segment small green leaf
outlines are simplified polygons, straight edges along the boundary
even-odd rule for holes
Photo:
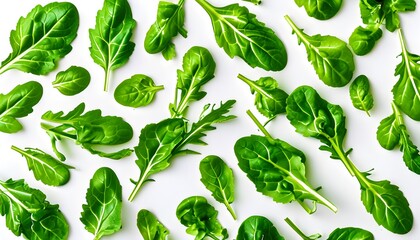
[[[138,212],[137,219],[137,226],[144,240],[166,240],[168,235],[169,235],[169,231],[151,212],[145,209],[143,209]]]
[[[349,89],[350,93],[350,95],[353,105],[356,109],[362,110],[365,111],[370,117],[369,110],[373,109],[374,104],[374,100],[370,90],[370,86],[369,79],[364,75],[360,75],[352,82]]]
[[[255,5],[260,5],[262,1],[260,0],[243,0],[245,1],[253,3]]]
[[[304,6],[305,9],[308,15],[309,16],[315,18],[319,20],[326,20],[331,18],[335,16],[340,9],[342,4],[342,0],[315,0],[311,1],[303,0],[295,0],[295,3],[300,7]]]
[[[236,215],[233,209],[230,204],[234,202],[234,178],[232,169],[228,167],[226,163],[218,156],[210,155],[201,160],[199,167],[201,175],[201,181],[205,186],[212,194],[212,195],[218,202],[223,203],[231,214],[235,221],[236,219]]]
[[[87,204],[82,205],[83,211],[80,220],[85,225],[85,229],[94,235],[95,239],[100,239],[104,236],[110,235],[120,230],[122,226],[122,213],[121,209],[122,205],[122,187],[116,175],[112,169],[105,167],[103,167],[97,170],[90,181],[90,186],[86,194]]]
[[[345,228],[338,228],[333,231],[326,240],[374,240],[374,237],[372,233],[366,230],[359,228],[352,227],[349,227]]]
[[[261,216],[250,216],[240,225],[236,239],[237,240],[266,240],[264,239],[273,240],[284,240],[284,237],[279,234],[279,233],[271,221],[265,217]]]
[[[374,47],[376,43],[382,36],[382,30],[380,29],[380,25],[376,24],[371,24],[373,25],[369,25],[365,28],[364,28],[360,26],[355,29],[351,35],[349,39],[349,44],[355,53],[357,55],[362,56],[368,54]]]
[[[152,102],[154,98],[156,93],[164,88],[163,86],[156,86],[153,80],[149,77],[145,75],[141,74],[137,74],[128,79],[125,80],[118,85],[114,93],[114,97],[117,102],[122,105],[135,108],[148,105]]]
[[[68,96],[72,96],[77,94],[81,92],[88,87],[91,77],[89,73],[85,68],[76,66],[72,66],[64,71],[58,73],[56,77],[55,81],[52,82],[54,88],[58,89],[62,94]]]
[[[32,170],[36,179],[41,181],[45,184],[53,186],[60,186],[64,185],[69,181],[70,177],[70,173],[69,169],[74,168],[63,163],[59,160],[48,154],[39,149],[27,148],[23,150],[15,146],[10,147],[15,151],[19,153],[26,158],[29,169]]]

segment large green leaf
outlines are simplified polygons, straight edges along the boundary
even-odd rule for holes
[[[83,211],[80,220],[85,225],[85,229],[94,235],[94,240],[100,240],[103,236],[110,235],[120,230],[122,226],[122,186],[121,186],[118,178],[113,170],[107,167],[103,167],[97,170],[90,181],[90,186],[86,194],[87,204],[82,205]]]
[[[328,237],[327,240],[374,240],[374,237],[372,233],[366,230],[359,228],[351,227],[347,227],[345,228],[338,228],[333,231]]]
[[[257,20],[256,16],[249,12],[248,8],[234,4],[223,7],[216,7],[210,4],[205,0],[196,0],[206,11],[209,15],[211,19],[216,40],[219,46],[223,48],[228,55],[232,58],[235,56],[242,58],[246,63],[252,67],[259,67],[269,71],[279,71],[285,68],[287,61],[287,55],[286,50],[282,42],[277,36],[273,30],[265,26],[265,24]]]
[[[115,70],[125,64],[129,59],[134,50],[135,44],[131,40],[130,42],[136,22],[132,16],[131,8],[127,0],[104,0],[104,4],[102,10],[99,10],[96,17],[96,22],[95,29],[90,29],[89,34],[91,45],[90,50],[91,56],[95,62],[103,68],[105,72],[104,92],[108,90],[111,71]]]
[[[13,89],[7,94],[0,94],[0,131],[7,133],[14,133],[19,131],[23,128],[19,121],[15,118],[20,118],[24,117],[28,115],[33,112],[33,107],[40,101],[43,94],[43,90],[42,85],[37,82],[31,81],[24,84],[17,86]]]
[[[60,186],[65,184],[69,181],[70,177],[70,173],[69,169],[74,168],[63,163],[59,160],[48,154],[39,149],[27,148],[24,150],[19,148],[15,146],[12,146],[12,149],[19,153],[26,158],[27,162],[28,168],[33,171],[34,175],[36,179],[41,181],[45,184],[53,186]]]
[[[297,35],[299,44],[303,43],[307,51],[308,59],[312,64],[319,78],[327,85],[333,87],[340,87],[344,86],[350,82],[353,76],[355,69],[354,58],[353,54],[345,42],[336,37],[327,35],[328,36],[316,35],[310,36],[303,32],[303,30],[297,27],[290,17],[286,16],[286,19],[292,28],[294,33]]]
[[[331,18],[335,16],[340,9],[342,4],[342,0],[310,0],[312,1],[304,0],[295,0],[295,3],[300,7],[304,6],[305,9],[308,15],[315,18],[319,20],[326,20]]]
[[[178,4],[173,3],[164,1],[160,1],[158,6],[157,17],[155,23],[151,26],[146,34],[144,45],[146,51],[151,54],[161,52],[167,61],[171,59],[176,55],[174,44],[170,41],[179,33],[184,37],[187,37],[187,32],[184,26],[184,17],[185,13],[184,8],[184,0],[180,0]]]
[[[226,163],[219,157],[214,155],[210,155],[201,160],[199,168],[201,175],[201,181],[205,186],[212,194],[213,197],[219,202],[223,203],[231,214],[236,221],[236,215],[233,209],[230,204],[235,200],[234,191],[234,178],[232,169],[228,167]]]
[[[59,60],[69,53],[72,48],[70,44],[75,39],[79,25],[79,15],[77,9],[72,3],[66,2],[54,2],[44,6],[38,5],[24,18],[20,18],[17,24],[16,29],[11,31],[10,38],[10,43],[12,47],[12,52],[7,59],[2,62],[0,69],[0,74],[11,69],[15,69],[39,75],[45,75],[55,69]]]
[[[281,236],[271,221],[265,217],[261,216],[250,216],[240,225],[237,236],[236,240],[284,240],[284,237]]]
[[[169,235],[169,231],[151,212],[145,209],[143,209],[138,212],[137,219],[137,226],[144,240],[166,240],[168,235]]]

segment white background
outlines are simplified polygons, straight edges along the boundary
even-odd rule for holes
[[[392,87],[398,79],[394,75],[395,66],[401,61],[397,57],[401,52],[397,34],[384,31],[384,35],[372,52],[366,57],[356,57],[356,71],[354,76],[365,73],[370,79],[376,103],[370,118],[363,112],[352,108],[347,86],[342,88],[327,87],[318,79],[312,66],[307,60],[306,52],[303,46],[299,46],[283,16],[287,14],[309,34],[334,35],[346,41],[355,27],[361,24],[358,1],[345,1],[339,13],[331,20],[321,21],[308,17],[303,9],[298,8],[292,0],[275,1],[263,0],[263,5],[255,6],[247,2],[237,1],[246,6],[279,35],[287,48],[289,60],[286,69],[280,72],[269,72],[259,69],[253,69],[239,58],[231,59],[216,44],[209,16],[194,0],[187,0],[185,4],[186,18],[185,26],[188,31],[188,38],[176,37],[175,42],[178,55],[173,61],[165,61],[161,54],[151,55],[146,53],[143,46],[145,34],[156,17],[158,0],[139,0],[130,2],[137,25],[133,39],[137,45],[129,63],[113,73],[109,93],[103,92],[104,71],[90,58],[88,29],[94,27],[96,12],[102,7],[103,1],[71,0],[77,7],[80,13],[80,25],[77,39],[72,43],[73,51],[60,61],[57,69],[46,76],[37,76],[12,70],[0,75],[0,93],[7,93],[15,86],[31,80],[39,81],[44,87],[44,96],[31,115],[20,120],[24,126],[24,131],[11,135],[0,133],[0,180],[24,178],[30,186],[41,189],[51,203],[58,203],[70,225],[70,240],[93,239],[79,220],[90,178],[99,167],[108,166],[115,170],[123,187],[123,227],[121,231],[103,239],[142,239],[136,227],[136,216],[139,209],[146,208],[153,212],[171,231],[171,239],[193,239],[177,219],[175,213],[177,205],[188,196],[203,195],[219,212],[219,220],[229,231],[230,239],[234,239],[241,222],[251,215],[262,215],[268,217],[286,239],[300,239],[282,219],[289,217],[307,234],[320,233],[326,238],[334,228],[352,226],[368,229],[379,239],[420,239],[420,230],[418,222],[420,207],[418,188],[420,177],[406,169],[399,150],[389,151],[381,148],[376,139],[376,130],[380,121],[391,113]],[[307,153],[307,177],[314,187],[323,186],[321,194],[333,202],[339,210],[336,214],[320,204],[316,213],[309,215],[296,203],[280,204],[257,192],[254,186],[239,168],[233,150],[234,143],[241,137],[258,133],[257,128],[244,112],[251,108],[263,122],[263,117],[257,113],[248,87],[236,77],[239,72],[253,80],[263,76],[274,76],[286,92],[291,93],[294,88],[304,84],[314,86],[324,98],[343,107],[347,117],[346,125],[348,130],[345,146],[355,148],[350,157],[358,168],[364,171],[374,168],[372,179],[377,180],[387,179],[399,186],[407,198],[415,217],[414,227],[410,233],[402,236],[394,234],[377,225],[372,216],[367,213],[360,199],[359,185],[356,179],[351,177],[341,162],[330,159],[328,153],[319,151],[320,141],[306,138],[296,133],[283,114],[269,124],[268,129],[273,136],[287,141]],[[156,122],[169,117],[168,104],[173,101],[177,69],[181,68],[182,57],[187,50],[196,44],[208,48],[213,55],[217,64],[216,77],[203,88],[209,93],[203,100],[191,106],[188,116],[192,121],[196,120],[204,104],[236,99],[237,103],[232,112],[239,117],[228,123],[221,124],[205,138],[208,146],[193,147],[203,155],[177,157],[170,168],[154,177],[156,182],[147,184],[131,204],[126,200],[134,187],[129,178],[138,179],[139,170],[135,164],[136,155],[117,161],[94,156],[69,141],[60,142],[59,147],[69,159],[65,162],[75,167],[71,172],[71,181],[63,187],[46,186],[34,179],[33,174],[29,172],[24,158],[9,148],[12,144],[22,148],[27,147],[40,148],[52,154],[48,136],[40,127],[40,116],[47,110],[68,112],[81,102],[85,102],[88,110],[100,108],[104,114],[121,116],[133,126],[135,135],[130,143],[120,147],[133,147],[137,144],[140,131],[147,123]],[[239,219],[234,221],[223,205],[215,201],[199,180],[198,164],[203,157],[210,154],[220,155],[233,169],[236,183],[236,199],[233,205]],[[113,99],[113,91],[120,82],[139,72],[151,76],[157,84],[165,85],[165,90],[158,93],[155,102],[146,108],[134,109],[121,106]],[[0,59],[5,59],[11,50],[8,39],[10,31],[15,28],[18,18],[25,15],[38,3],[44,5],[50,2],[46,0],[28,1],[6,1],[0,9]],[[72,65],[87,67],[92,76],[91,85],[82,93],[72,97],[62,96],[51,84],[58,72],[66,69]],[[420,15],[420,11],[401,15],[409,52],[420,54],[420,49],[418,24]],[[414,144],[420,145],[420,124],[405,117]],[[0,216],[0,240],[18,239],[5,227],[5,218]],[[231,1],[210,1],[218,6],[235,2]]]

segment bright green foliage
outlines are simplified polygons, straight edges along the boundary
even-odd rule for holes
[[[284,237],[281,236],[271,221],[265,217],[261,216],[250,216],[240,225],[236,239],[237,240],[267,240],[265,239],[272,240],[284,240]]]
[[[90,186],[87,191],[86,196],[87,204],[82,205],[83,211],[80,220],[85,225],[85,229],[94,235],[94,239],[98,240],[105,236],[110,235],[120,230],[122,226],[122,186],[121,186],[118,178],[113,170],[107,167],[103,167],[97,170],[90,181]]]
[[[308,59],[312,64],[319,78],[327,85],[333,87],[343,87],[351,81],[355,69],[354,58],[353,54],[345,42],[333,36],[326,36],[316,35],[310,36],[303,32],[304,31],[296,26],[289,16],[286,16],[285,18],[298,38],[298,44],[303,43],[307,51]]]
[[[135,108],[148,105],[154,100],[155,94],[159,91],[164,89],[163,85],[156,86],[152,78],[148,76],[141,74],[137,74],[128,79],[127,79],[120,83],[115,90],[114,95],[115,100],[121,105]]]
[[[116,145],[128,142],[133,137],[133,130],[131,126],[120,117],[112,116],[102,116],[99,109],[89,111],[83,114],[85,108],[85,104],[81,103],[76,108],[65,115],[62,111],[55,113],[49,111],[43,114],[42,118],[45,122],[58,124],[56,126],[52,126],[46,123],[41,123],[41,125],[46,131],[50,137],[53,148],[56,154],[61,160],[65,159],[64,155],[59,152],[56,147],[56,142],[64,138],[73,140],[93,154],[113,159],[119,159],[130,155],[133,150],[127,149],[123,149],[113,153],[106,153],[102,151],[94,149],[94,146],[105,145]]]
[[[145,209],[143,209],[138,212],[137,219],[137,226],[144,240],[166,240],[170,232],[169,231],[151,212]]]
[[[331,158],[340,160],[344,164],[351,175],[356,177],[360,185],[361,191],[361,199],[367,211],[372,214],[377,223],[393,233],[404,234],[409,232],[413,225],[413,215],[407,200],[397,186],[393,185],[388,180],[376,181],[371,180],[367,177],[371,174],[367,172],[360,172],[348,157],[351,150],[345,152],[343,144],[346,132],[345,123],[345,117],[341,106],[331,104],[321,98],[315,90],[308,86],[303,86],[296,89],[289,97],[287,101],[287,117],[295,128],[297,132],[307,137],[312,137],[320,140],[323,144],[320,149],[331,152]]]
[[[6,218],[6,226],[17,236],[23,235],[25,239],[38,240],[44,239],[55,240],[62,240],[68,238],[69,231],[69,227],[67,222],[57,205],[52,205],[46,200],[46,196],[39,190],[31,188],[22,180],[15,181],[11,179],[4,182],[0,180],[0,215],[5,216]]]
[[[262,1],[260,0],[243,0],[249,2],[250,2],[256,5],[260,5]]]
[[[38,5],[24,18],[20,18],[17,24],[16,29],[11,31],[10,40],[12,51],[6,60],[1,63],[0,74],[10,69],[14,69],[39,75],[45,75],[55,69],[59,60],[68,54],[72,50],[71,43],[76,37],[79,24],[79,14],[76,8],[72,3],[66,2],[54,2],[44,6]]]
[[[374,104],[374,100],[372,94],[370,90],[370,86],[369,79],[364,75],[360,75],[352,82],[349,89],[350,93],[351,100],[355,108],[364,111],[370,116],[369,111],[373,108]]]
[[[43,94],[43,90],[42,85],[37,82],[31,81],[21,85],[18,85],[7,94],[0,94],[0,132],[11,133],[15,133],[23,129],[21,123],[16,119],[24,117],[28,115],[33,112],[33,107],[39,102]]]
[[[198,121],[194,123],[189,127],[187,119],[181,118],[169,118],[156,123],[146,125],[141,131],[139,139],[139,144],[135,148],[135,152],[138,158],[136,163],[140,170],[140,175],[138,181],[132,181],[136,186],[130,195],[128,200],[133,201],[135,197],[145,183],[152,181],[151,176],[168,168],[172,161],[174,156],[181,153],[196,153],[196,152],[185,148],[188,144],[203,145],[207,144],[201,139],[206,136],[206,132],[211,131],[216,129],[213,125],[217,123],[221,123],[235,118],[235,116],[227,115],[235,102],[235,100],[230,100],[221,104],[219,108],[216,108],[206,105],[203,112]]]
[[[29,148],[21,149],[15,146],[10,147],[15,151],[19,153],[26,158],[29,170],[32,170],[36,179],[41,181],[45,184],[53,186],[60,186],[64,185],[69,181],[70,177],[70,173],[69,169],[74,168],[63,163],[59,160],[48,154],[39,149]]]
[[[285,142],[281,140],[273,138],[249,111],[248,112],[265,136],[261,136],[253,135],[240,138],[235,144],[234,148],[235,154],[238,160],[238,164],[242,171],[246,173],[248,178],[255,184],[257,191],[262,193],[267,196],[271,197],[274,201],[282,203],[288,203],[295,200],[310,214],[316,211],[316,203],[323,204],[335,212],[338,211],[336,207],[311,187],[306,177],[305,163],[306,159],[304,153]],[[305,204],[303,200],[312,200],[314,204],[312,208]]]
[[[401,57],[402,59],[401,63],[396,67],[395,74],[399,76],[399,80],[394,86],[392,90],[394,97],[394,102],[401,110],[403,112],[411,118],[417,121],[420,121],[420,56],[408,52],[401,29],[399,29],[398,32],[399,34],[402,51]]]
[[[169,60],[176,56],[175,47],[171,41],[179,32],[185,39],[187,36],[187,31],[184,27],[184,17],[185,13],[184,8],[184,0],[180,0],[178,4],[173,3],[165,1],[160,1],[158,6],[157,17],[156,21],[150,28],[146,34],[144,45],[146,52],[153,54],[161,51],[166,60]]]
[[[419,151],[416,145],[411,141],[409,133],[404,122],[403,116],[398,107],[393,102],[392,106],[393,114],[386,118],[382,120],[378,128],[377,133],[377,138],[379,142],[382,147],[388,150],[393,150],[396,146],[400,146],[400,149],[403,153],[403,159],[407,167],[412,171],[420,175],[420,156]]]
[[[345,228],[338,228],[333,231],[326,240],[374,240],[374,237],[372,233],[366,230],[359,228],[352,227],[349,227]]]
[[[308,15],[309,16],[315,18],[319,20],[326,20],[331,18],[335,16],[340,9],[342,4],[342,0],[314,0],[310,1],[306,0],[295,0],[295,3],[300,7],[304,6],[305,9]]]
[[[374,240],[374,237],[372,233],[366,230],[359,228],[351,227],[347,227],[345,228],[338,228],[333,231],[328,237],[327,240]],[[322,235],[318,234],[314,234],[310,236],[306,236],[289,218],[284,219],[290,227],[304,240],[313,240],[320,239]]]
[[[360,11],[363,22],[366,26],[364,27],[358,26],[351,35],[349,39],[349,43],[353,50],[358,55],[366,55],[372,50],[376,43],[382,36],[381,26],[385,24],[387,30],[393,32],[400,27],[399,12],[415,11],[416,5],[415,0],[384,0],[380,1],[372,0],[360,0]]]
[[[96,22],[95,29],[90,29],[89,34],[91,45],[90,50],[91,56],[95,62],[103,68],[105,72],[105,78],[104,91],[107,91],[109,84],[111,71],[112,71],[124,65],[129,59],[134,50],[135,44],[129,40],[131,39],[136,22],[133,18],[130,6],[127,0],[104,0],[104,4],[102,10],[99,10],[96,17]]]
[[[234,195],[234,178],[232,169],[228,167],[226,163],[218,156],[210,155],[201,160],[199,167],[201,175],[201,181],[212,194],[213,197],[219,202],[223,203],[226,207],[234,219],[236,221],[236,215],[233,209],[230,204],[232,204],[235,198]]]
[[[255,101],[254,103],[260,113],[271,120],[279,114],[285,113],[286,109],[286,100],[288,96],[286,92],[279,88],[277,81],[271,77],[263,77],[258,80],[253,81],[240,74],[237,77],[249,85],[252,94],[255,94]]]
[[[287,55],[286,50],[282,42],[277,36],[272,29],[266,27],[264,23],[258,21],[255,15],[249,12],[248,8],[234,4],[223,7],[216,7],[210,4],[205,0],[196,0],[207,12],[211,19],[217,44],[224,49],[231,59],[235,56],[241,57],[250,67],[259,67],[269,71],[279,71],[285,68],[287,61]]]
[[[176,212],[177,217],[183,225],[187,227],[186,232],[191,235],[195,236],[195,240],[202,240],[208,237],[217,240],[228,239],[228,233],[226,229],[221,225],[217,219],[218,212],[213,206],[209,204],[205,198],[200,196],[193,196],[183,200],[178,206]]]
[[[76,66],[72,66],[64,71],[58,73],[56,77],[55,81],[52,82],[53,87],[57,89],[64,95],[68,96],[72,96],[77,94],[81,92],[88,87],[91,77],[89,73],[85,68]]]
[[[197,46],[194,46],[187,51],[183,58],[183,70],[177,70],[177,82],[174,103],[171,103],[169,107],[172,117],[181,117],[185,115],[188,109],[189,104],[192,102],[201,100],[207,94],[205,91],[201,91],[202,86],[214,78],[216,64],[210,52],[205,48]]]

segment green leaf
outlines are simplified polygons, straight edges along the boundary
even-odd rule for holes
[[[322,237],[319,233],[308,236],[296,225],[288,218],[285,219],[285,220],[288,225],[303,239],[301,240],[314,240],[318,239]]]
[[[366,230],[359,228],[352,227],[349,227],[345,228],[338,228],[333,231],[326,240],[374,240],[374,237],[372,233]]]
[[[48,154],[39,149],[27,148],[23,150],[15,146],[10,147],[15,151],[19,153],[26,158],[29,170],[32,170],[36,179],[41,181],[45,184],[52,186],[60,186],[64,185],[69,181],[70,177],[70,173],[69,169],[74,168],[63,163],[59,160]]]
[[[387,150],[391,150],[395,148],[399,143],[400,137],[400,131],[396,118],[395,114],[392,114],[381,121],[379,126],[377,130],[377,139],[381,146]]]
[[[369,110],[373,109],[374,104],[374,100],[372,94],[370,90],[370,86],[369,79],[364,75],[360,75],[352,82],[349,89],[350,93],[350,95],[353,105],[356,109],[362,110],[365,111],[370,117]]]
[[[175,118],[168,118],[156,124],[147,124],[141,131],[139,139],[139,144],[134,148],[138,159],[136,163],[140,170],[140,175],[138,180],[135,184],[135,187],[129,197],[129,201],[133,201],[135,197],[143,185],[149,181],[152,181],[149,176],[164,170],[170,166],[170,160],[173,155],[173,150],[182,140],[186,130],[185,127],[185,123],[183,119]]]
[[[380,25],[376,24],[371,24],[373,25],[369,25],[365,28],[364,28],[360,26],[355,29],[351,35],[349,39],[349,44],[353,50],[356,55],[362,56],[368,54],[374,47],[376,43],[382,36],[382,30],[380,29]]]
[[[71,43],[76,37],[79,24],[79,14],[76,7],[72,3],[66,2],[54,2],[44,6],[38,5],[34,8],[31,11],[25,18],[21,17],[18,22],[15,30],[12,30],[10,34],[10,43],[12,48],[12,52],[7,59],[2,62],[0,69],[0,73],[13,69],[31,73],[38,75],[45,75],[55,69],[59,60],[68,54],[72,50]]]
[[[5,182],[0,181],[0,215],[6,216],[6,226],[17,236],[23,235],[27,239],[32,239],[36,240],[41,239],[47,239],[58,240],[67,239],[69,232],[69,226],[63,215],[59,210],[57,205],[52,205],[46,200],[46,196],[40,191],[30,187],[22,180],[15,181],[10,179]]]
[[[215,37],[218,45],[223,48],[230,58],[237,56],[243,59],[249,66],[262,68],[268,71],[279,71],[285,68],[287,61],[287,52],[282,42],[277,36],[273,30],[265,26],[265,24],[257,20],[256,16],[249,12],[248,8],[234,4],[223,7],[216,7],[210,4],[205,0],[196,0],[205,10],[211,18]]]
[[[136,22],[132,16],[131,8],[127,0],[104,0],[104,4],[102,10],[99,10],[96,17],[96,22],[95,29],[90,29],[89,34],[91,45],[90,50],[91,56],[95,62],[103,68],[105,72],[105,78],[104,91],[108,91],[111,71],[112,71],[124,65],[129,59],[134,50],[135,43],[129,40],[131,39]]]
[[[213,197],[219,202],[224,204],[234,219],[236,221],[236,215],[233,209],[230,204],[232,204],[235,198],[234,195],[234,178],[232,169],[228,167],[226,163],[218,156],[210,155],[201,160],[199,168],[201,175],[201,181],[205,186],[212,194]]]
[[[169,235],[169,231],[151,212],[145,209],[143,209],[138,212],[137,219],[137,226],[144,240],[166,240],[168,235]]]
[[[122,205],[122,187],[115,173],[111,168],[103,167],[97,170],[90,181],[90,186],[86,194],[87,204],[82,205],[83,211],[80,220],[85,225],[85,229],[94,235],[95,239],[100,239],[104,236],[110,235],[120,230],[122,226],[122,213],[121,209]]]
[[[171,41],[179,32],[183,37],[187,37],[187,32],[184,27],[184,17],[185,13],[184,8],[184,0],[180,0],[178,4],[173,3],[164,1],[160,1],[158,6],[157,17],[155,23],[151,26],[146,34],[144,45],[146,51],[151,54],[162,52],[162,53],[166,60],[169,60],[176,56],[175,50],[175,46]]]
[[[255,184],[257,191],[262,193],[267,196],[271,197],[274,201],[282,203],[288,203],[295,200],[301,204],[308,213],[313,213],[316,209],[316,203],[322,204],[328,207],[334,212],[338,210],[333,204],[323,197],[315,190],[311,187],[306,177],[305,161],[306,161],[305,155],[299,150],[285,142],[278,139],[271,139],[266,137],[251,135],[252,136],[243,137],[236,142],[234,148],[235,154],[238,160],[238,164],[242,171],[246,173],[248,178]],[[304,205],[304,200],[311,200],[314,204],[313,208]]]
[[[176,210],[176,215],[182,224],[187,227],[186,232],[194,236],[196,240],[201,240],[209,237],[215,240],[220,239],[228,239],[228,234],[226,229],[221,225],[217,219],[218,212],[214,207],[210,205],[204,197],[198,196],[193,196],[183,200],[178,206]]]
[[[153,80],[149,77],[145,75],[141,74],[137,74],[128,79],[127,79],[120,83],[115,90],[114,95],[115,100],[121,105],[135,108],[148,105],[154,100],[155,94],[159,91],[165,88],[162,86],[156,86]]]
[[[399,75],[399,80],[394,86],[392,90],[394,97],[394,101],[397,106],[406,114],[411,118],[417,121],[420,121],[420,56],[413,54],[409,53],[407,49],[401,29],[398,30],[402,51],[402,55],[401,53],[402,61],[396,68],[395,72],[395,76]]]
[[[335,16],[340,9],[342,4],[342,0],[316,0],[312,1],[302,0],[295,0],[295,3],[300,7],[304,6],[305,9],[308,15],[309,16],[315,18],[319,20],[326,20],[331,18]]]
[[[37,82],[31,81],[21,85],[18,85],[7,94],[0,94],[0,131],[7,133],[15,133],[19,131],[23,128],[19,121],[15,118],[20,118],[24,117],[28,115],[33,112],[33,107],[40,101],[43,94],[43,90],[42,85]]]
[[[64,71],[58,73],[56,77],[55,81],[52,82],[53,87],[57,89],[64,95],[68,96],[72,96],[77,94],[81,92],[88,87],[91,77],[89,73],[85,68],[76,66],[72,66]]]
[[[255,5],[260,5],[262,1],[260,0],[243,0],[245,1],[253,3]]]
[[[270,77],[263,77],[256,81],[253,81],[240,74],[239,73],[238,78],[248,84],[251,89],[251,93],[255,95],[255,101],[254,103],[260,113],[266,117],[270,119],[274,118],[277,114],[285,113],[286,109],[286,100],[288,96],[286,92],[279,88],[278,84],[276,80]]]
[[[383,8],[385,13],[386,23],[386,27],[389,31],[394,32],[395,30],[400,28],[400,25],[399,12],[403,12],[414,11],[416,7],[416,3],[415,0],[388,0],[383,2]]]
[[[250,216],[240,225],[236,239],[237,240],[263,240],[267,239],[272,240],[284,240],[284,237],[280,235],[275,227],[271,221],[265,217],[261,216]]]
[[[379,2],[375,0],[360,0],[359,3],[360,10],[361,16],[363,23],[368,25],[371,24],[381,24],[384,19],[383,18],[384,13],[383,4],[384,1]]]
[[[83,114],[85,108],[85,104],[81,103],[73,110],[66,115],[62,112],[54,113],[50,110],[42,115],[42,120],[51,123],[57,124],[57,126],[53,126],[43,123],[41,125],[51,137],[53,148],[55,148],[56,141],[65,138],[73,140],[78,144],[89,151],[93,154],[114,159],[119,159],[130,155],[132,151],[129,149],[123,149],[114,153],[105,153],[101,151],[93,149],[94,146],[105,145],[116,145],[128,142],[133,137],[133,130],[131,126],[120,117],[114,116],[102,116],[101,110],[98,109],[87,112]]]
[[[303,43],[307,51],[308,59],[312,64],[319,78],[327,85],[333,87],[343,87],[351,81],[355,69],[354,58],[353,54],[345,42],[333,36],[326,35],[328,36],[317,35],[309,36],[296,26],[289,16],[285,16],[286,20],[292,28],[294,33],[297,35],[299,44]]]
[[[394,233],[403,234],[411,230],[413,223],[413,216],[407,200],[397,186],[392,185],[389,181],[372,181],[366,177],[370,174],[360,172],[348,157],[351,150],[345,151],[343,147],[343,141],[346,133],[345,124],[345,117],[341,106],[331,104],[321,98],[315,90],[308,86],[303,86],[296,89],[289,97],[287,101],[287,117],[298,132],[305,136],[309,136],[319,139],[324,144],[320,149],[332,152],[331,158],[340,160],[344,164],[351,175],[356,177],[360,185],[362,194],[361,200],[365,206],[367,211],[372,214],[375,220],[378,224],[383,226],[388,230]]]
[[[169,107],[172,117],[181,117],[185,115],[189,105],[192,102],[201,100],[206,94],[206,92],[201,90],[202,86],[214,78],[216,64],[210,52],[205,48],[197,46],[194,46],[187,51],[183,58],[183,70],[178,70],[177,73],[178,78],[177,80],[175,101]]]

